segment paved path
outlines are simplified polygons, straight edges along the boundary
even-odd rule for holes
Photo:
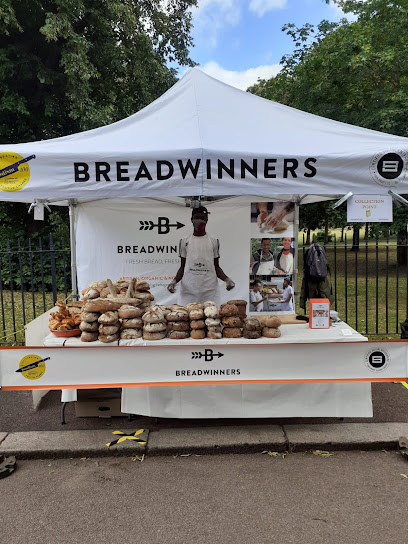
[[[308,453],[289,454],[284,458],[265,454],[175,457],[152,457],[140,462],[129,457],[79,460],[37,461],[20,461],[17,472],[0,482],[3,507],[0,511],[1,541],[10,544],[84,544],[98,544],[105,542],[120,544],[139,542],[146,544],[268,544],[275,543],[318,544],[399,544],[406,541],[406,510],[408,490],[408,479],[400,475],[408,473],[408,463],[396,453],[356,451],[336,454],[326,458]]]

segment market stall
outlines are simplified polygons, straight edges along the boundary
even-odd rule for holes
[[[406,139],[324,119],[256,97],[223,84],[194,68],[164,95],[142,111],[113,125],[53,140],[1,147],[0,152],[0,200],[33,203],[39,211],[45,203],[70,206],[73,285],[74,295],[107,278],[129,282],[131,278],[147,282],[156,305],[175,306],[180,289],[170,294],[168,286],[178,275],[180,244],[191,232],[192,210],[201,205],[209,212],[208,228],[219,240],[219,256],[225,278],[218,281],[215,301],[218,308],[232,299],[248,303],[261,295],[251,296],[254,280],[260,277],[267,292],[264,304],[248,314],[269,313],[294,314],[296,295],[284,307],[285,277],[296,285],[298,206],[323,199],[335,199],[347,193],[376,195],[408,193],[406,176],[408,143]],[[39,359],[29,364],[46,366],[46,372],[27,383],[27,371],[11,370],[24,359],[20,350],[0,350],[0,383],[3,388],[66,388],[102,386],[142,386],[124,390],[124,411],[178,417],[227,417],[330,415],[372,416],[369,381],[405,378],[408,370],[404,343],[371,344],[345,324],[320,331],[318,336],[305,323],[297,325],[281,325],[279,338],[239,338],[165,338],[154,341],[118,338],[99,346],[95,341],[77,346],[75,338],[60,342],[49,336],[38,344]],[[203,382],[202,376],[190,375],[188,380],[164,373],[165,358],[171,353],[195,366],[195,353],[217,352],[221,346],[241,365],[250,360],[253,370],[222,379],[218,373]],[[57,364],[39,362],[50,349]],[[227,357],[210,362],[222,371]],[[103,358],[110,363],[100,366],[95,379],[95,367]],[[307,351],[308,365],[300,354]],[[224,288],[234,284],[231,293]],[[290,400],[282,404],[284,394]]]

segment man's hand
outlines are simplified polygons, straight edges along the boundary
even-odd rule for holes
[[[235,287],[235,283],[229,278],[228,277],[225,281],[226,285],[226,289],[229,291]]]
[[[268,215],[268,212],[266,211],[261,211],[257,217],[257,222],[259,229],[261,229],[264,222]]]
[[[273,212],[266,217],[264,221],[265,221],[265,226],[269,228],[273,228],[282,221],[287,213],[288,213],[285,208],[282,211],[277,214],[274,215]]]
[[[169,284],[167,288],[170,293],[175,293],[176,289],[176,285],[177,283],[175,279],[173,279]]]

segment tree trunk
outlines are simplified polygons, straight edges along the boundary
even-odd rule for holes
[[[307,230],[306,243],[306,245],[310,245],[311,233],[311,231],[309,227]]]
[[[340,242],[343,243],[344,241],[344,233],[345,227],[342,227],[341,230],[341,237]]]
[[[360,231],[359,227],[353,226],[353,239],[351,251],[359,251],[359,231]]]
[[[329,227],[329,213],[328,215],[327,210],[326,208],[325,218],[325,222],[324,239],[324,243],[326,244],[328,243]]]
[[[369,228],[369,223],[365,223],[365,234],[364,239],[367,240],[368,240]]]
[[[406,228],[405,228],[397,232],[397,239],[398,243],[397,250],[397,259],[398,265],[406,265],[407,263],[407,232]]]

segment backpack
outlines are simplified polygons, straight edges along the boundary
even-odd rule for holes
[[[308,279],[313,281],[318,282],[324,281],[328,274],[329,268],[324,248],[317,243],[313,243],[309,248],[305,256],[305,273]]]

